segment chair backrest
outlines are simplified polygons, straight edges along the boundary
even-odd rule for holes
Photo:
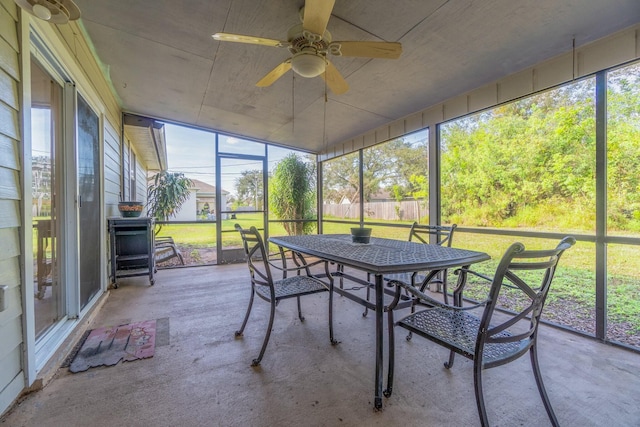
[[[458,224],[454,224],[450,226],[441,226],[421,225],[416,222],[414,222],[410,230],[408,241],[418,241],[424,243],[431,243],[431,237],[436,236],[436,243],[439,245],[445,245],[451,247],[453,235]]]
[[[268,254],[265,247],[263,239],[257,229],[253,226],[249,229],[243,229],[239,224],[235,224],[235,229],[241,234],[245,254],[247,258],[247,262],[251,277],[252,283],[255,285],[273,286],[273,278],[268,261]]]
[[[526,250],[523,244],[515,243],[509,247],[499,263],[492,283],[487,302],[480,324],[477,337],[475,355],[482,357],[486,345],[511,343],[514,351],[508,352],[508,357],[492,361],[491,365],[495,366],[516,359],[526,352],[535,342],[540,317],[559,261],[564,251],[575,244],[575,239],[569,236],[562,239],[556,248],[548,250]],[[501,323],[492,325],[492,320],[499,297],[506,289],[515,289],[516,298],[522,297],[517,312]],[[508,328],[511,336],[504,333]]]

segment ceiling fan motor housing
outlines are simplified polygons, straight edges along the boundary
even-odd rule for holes
[[[326,55],[327,52],[332,39],[331,35],[329,31],[325,31],[323,35],[321,36],[311,33],[303,29],[302,24],[298,24],[289,29],[287,39],[290,43],[289,50],[292,54],[295,54],[302,51],[307,48],[311,48],[315,49],[317,53]]]
[[[292,55],[291,64],[292,68],[295,72],[303,77],[312,78],[324,73],[326,66],[326,57],[331,41],[331,34],[327,31],[321,36],[303,29],[302,23],[292,27],[288,32],[289,50]]]

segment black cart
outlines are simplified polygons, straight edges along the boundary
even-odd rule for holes
[[[108,219],[111,254],[110,267],[110,276],[112,287],[117,288],[117,278],[147,275],[149,276],[150,285],[154,285],[155,262],[154,247],[154,219],[147,217],[129,218],[113,217]]]

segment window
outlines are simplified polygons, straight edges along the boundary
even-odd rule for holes
[[[640,177],[638,173],[640,166],[640,62],[607,73],[607,235],[612,236],[623,236],[628,239],[638,239],[640,235]],[[635,245],[625,244],[608,244],[607,249],[607,339],[640,347],[640,277],[639,268],[640,244]]]
[[[269,192],[268,196],[269,204],[269,234],[274,236],[286,234],[290,235],[301,234],[310,234],[317,231],[317,184],[316,155],[307,154],[277,146],[268,146],[268,163],[269,179],[268,186]]]
[[[595,111],[595,78],[590,78],[513,102],[470,116],[461,118],[441,125],[441,205],[443,222],[455,223],[464,227],[479,227],[519,232],[581,234],[595,235],[596,194],[595,166],[596,142]],[[595,334],[595,244],[580,242],[564,255],[559,273],[545,308],[545,319],[591,334]],[[492,256],[493,261],[477,267],[488,274],[495,270],[495,265],[509,245],[518,240],[531,249],[553,246],[558,240],[544,237],[531,237],[458,232],[454,241],[455,246],[485,251]],[[468,285],[468,296],[482,298],[482,287],[476,287],[473,280]],[[506,299],[500,302],[505,309],[514,308],[518,302]]]
[[[441,124],[441,169],[442,221],[467,226],[553,231],[595,232],[595,79],[591,78],[491,109],[482,113]]]
[[[360,186],[359,173],[360,167],[359,152],[355,152],[323,162],[322,205],[323,234],[336,233],[349,233],[349,228],[358,225],[360,220]],[[342,225],[338,222],[348,222]]]
[[[137,200],[137,182],[136,178],[137,162],[135,153],[131,150],[130,160],[129,165],[129,182],[130,196],[128,200],[134,201]]]

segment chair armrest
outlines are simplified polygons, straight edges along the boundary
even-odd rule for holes
[[[158,243],[163,244],[167,243],[174,244],[176,244],[175,243],[172,237],[168,236],[163,236],[159,237],[155,237],[155,243],[158,244]]]
[[[460,307],[440,302],[431,297],[422,291],[411,285],[398,281],[392,280],[388,283],[396,286],[396,294],[399,294],[401,289],[405,290],[416,298],[415,304],[424,305],[431,308],[443,308],[459,310],[469,310],[486,305],[486,300],[470,306]],[[389,309],[394,309],[395,305],[396,304],[391,304],[394,306]]]
[[[459,275],[462,272],[466,272],[464,273],[470,274],[483,279],[489,282],[493,282],[493,278],[477,272],[473,270],[466,268],[459,268],[461,269],[456,269],[454,272],[455,275]],[[511,284],[503,282],[502,286],[509,288],[515,289],[519,289],[517,287]]]
[[[480,273],[475,271],[468,268],[459,268],[454,271],[454,275],[458,275],[462,272],[473,275],[488,281],[491,282],[493,281],[493,278]]]
[[[326,262],[321,259],[309,263],[302,255],[296,252],[279,247],[279,252],[277,253],[269,254],[269,258],[267,261],[270,266],[283,273],[284,277],[286,277],[286,273],[291,272],[299,272],[305,269],[308,276],[312,276],[309,268]],[[291,260],[296,265],[293,267],[288,267],[286,254],[291,252]]]
[[[305,264],[294,267],[287,268],[280,265],[269,260],[268,262],[270,266],[280,271],[284,272],[288,272],[304,270],[308,268],[325,262],[324,260],[320,260]]]

